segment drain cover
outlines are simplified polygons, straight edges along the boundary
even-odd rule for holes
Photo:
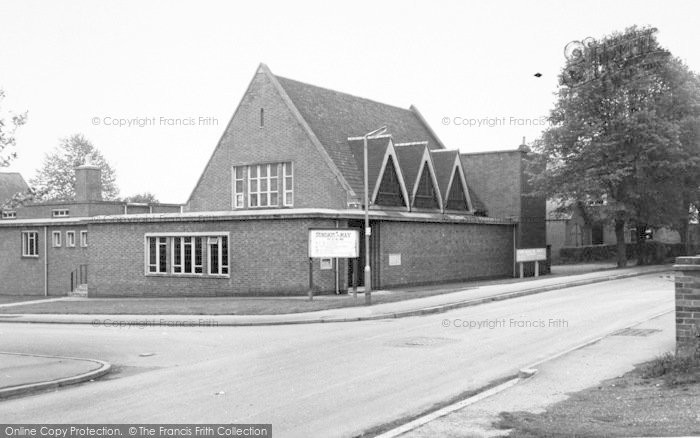
[[[446,338],[436,337],[416,337],[414,338],[409,338],[401,339],[389,342],[388,345],[392,346],[401,347],[434,347],[448,344],[460,341],[457,339]]]
[[[639,329],[627,328],[613,333],[611,336],[629,336],[644,337],[648,336],[653,333],[662,331],[658,329]]]

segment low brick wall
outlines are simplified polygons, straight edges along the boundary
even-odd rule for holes
[[[674,266],[675,272],[676,332],[676,342],[677,354],[681,355],[700,354],[700,256],[692,257],[678,257]]]

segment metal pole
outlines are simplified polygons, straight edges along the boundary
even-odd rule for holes
[[[371,279],[370,254],[370,236],[371,230],[369,224],[369,205],[368,182],[368,142],[367,140],[368,134],[366,134],[363,139],[364,143],[363,148],[364,192],[364,197],[365,215],[364,219],[365,233],[365,262],[364,275],[365,297],[365,305],[371,305]]]

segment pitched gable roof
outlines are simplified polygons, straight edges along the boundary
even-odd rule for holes
[[[27,190],[28,186],[21,174],[14,172],[4,172],[0,174],[0,206],[8,201],[16,194]]]
[[[361,168],[358,169],[347,142],[348,138],[361,136],[381,126],[386,126],[396,142],[427,141],[429,149],[444,149],[443,145],[414,107],[404,109],[328,89],[315,86],[279,76],[274,76],[300,114],[323,146],[348,183],[356,192],[355,187],[362,184]]]

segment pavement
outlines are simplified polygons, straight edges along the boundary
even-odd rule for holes
[[[21,395],[41,390],[53,389],[64,386],[94,380],[108,373],[112,366],[107,362],[91,359],[4,352],[0,352],[0,399]]]
[[[504,389],[437,418],[413,428],[410,427],[383,434],[380,438],[396,437],[409,438],[445,437],[476,438],[507,436],[511,430],[495,428],[501,412],[523,412],[541,413],[550,405],[568,398],[568,394],[580,391],[590,387],[597,386],[600,382],[620,376],[634,369],[634,365],[642,363],[675,349],[675,314],[671,311],[626,329],[618,331],[558,357],[535,364],[529,368],[538,370],[534,375]]]
[[[52,314],[8,314],[0,315],[0,322],[32,323],[89,324],[96,326],[242,326],[253,326],[345,322],[387,319],[441,313],[445,311],[570,287],[579,286],[654,273],[663,273],[672,271],[671,265],[658,265],[654,266],[637,266],[629,268],[597,271],[574,275],[558,275],[529,278],[515,282],[511,278],[505,283],[491,283],[475,287],[468,283],[464,283],[464,289],[426,297],[367,306],[358,306],[299,313],[271,315],[156,315]],[[24,305],[20,302],[3,305],[6,307]],[[558,272],[566,272],[567,266],[560,267]],[[43,301],[37,300],[30,303],[38,303]]]

